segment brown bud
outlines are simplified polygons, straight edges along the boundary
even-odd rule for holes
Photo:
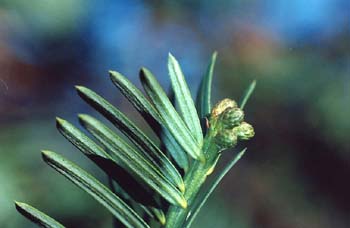
[[[212,110],[211,115],[212,117],[216,117],[220,115],[222,113],[228,108],[235,108],[237,107],[237,103],[233,100],[226,98],[217,103]]]

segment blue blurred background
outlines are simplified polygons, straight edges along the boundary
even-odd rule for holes
[[[141,119],[110,82],[107,71],[111,69],[123,73],[139,86],[138,69],[144,65],[155,73],[166,89],[169,85],[166,67],[167,53],[171,52],[178,58],[194,95],[214,49],[219,52],[214,78],[214,101],[227,97],[238,99],[251,81],[257,78],[258,86],[246,109],[247,120],[255,126],[257,136],[248,143],[248,153],[224,180],[200,215],[194,227],[277,227],[350,227],[350,141],[350,2],[346,0],[296,0],[292,1],[270,0],[266,1],[248,0],[187,1],[155,0],[151,1],[35,0],[0,0],[0,227],[35,227],[14,211],[13,200],[25,201],[45,211],[69,227],[111,227],[110,214],[86,194],[44,164],[40,157],[40,149],[49,149],[62,153],[102,179],[106,177],[55,131],[54,116],[60,116],[76,123],[76,113],[86,112],[99,116],[79,99],[73,87],[77,84],[85,85],[100,93],[142,124]]]

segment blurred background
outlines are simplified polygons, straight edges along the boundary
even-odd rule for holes
[[[226,97],[239,99],[251,81],[257,79],[257,89],[246,107],[246,119],[256,128],[256,137],[248,143],[248,153],[225,178],[200,215],[194,227],[264,227],[268,228],[319,227],[350,227],[350,119],[350,2],[346,0],[311,0],[307,1],[207,0],[175,1],[167,0],[139,1],[87,0],[31,0],[0,0],[0,227],[35,227],[15,212],[13,200],[25,201],[48,213],[69,227],[111,227],[110,214],[90,197],[41,161],[40,149],[49,149],[61,153],[77,162],[103,180],[105,176],[55,130],[54,117],[58,116],[77,123],[76,114],[85,112],[101,117],[77,97],[73,86],[80,83],[98,92],[142,124],[141,119],[110,82],[107,71],[111,69],[123,73],[139,87],[138,70],[142,65],[151,69],[165,87],[169,87],[166,65],[168,51],[176,56],[195,95],[201,77],[205,72],[212,52],[217,50],[219,54],[214,77],[214,102]]]

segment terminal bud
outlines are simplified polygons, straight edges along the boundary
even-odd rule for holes
[[[217,117],[227,109],[230,108],[236,108],[238,107],[236,102],[233,100],[226,98],[216,104],[212,110],[211,115],[213,117]]]

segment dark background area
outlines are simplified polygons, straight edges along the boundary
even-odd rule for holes
[[[100,93],[139,123],[144,123],[109,80],[108,70],[118,70],[139,86],[138,73],[140,67],[145,66],[153,72],[165,87],[169,86],[166,65],[168,51],[178,58],[194,96],[213,51],[219,52],[214,78],[214,102],[227,97],[238,100],[252,80],[257,79],[257,89],[246,107],[246,118],[256,129],[256,137],[247,143],[248,153],[226,177],[201,213],[194,227],[262,227],[266,228],[319,227],[350,227],[350,141],[350,2],[346,0],[244,1],[210,0],[170,1],[54,0],[44,1],[0,0],[0,227],[35,227],[15,212],[13,200],[25,201],[43,210],[69,227],[111,227],[111,216],[106,210],[86,194],[43,163],[40,157],[40,149],[49,149],[63,154],[104,180],[105,176],[55,130],[54,117],[59,116],[77,123],[76,113],[88,113],[101,117],[76,96],[74,85],[84,85]]]

